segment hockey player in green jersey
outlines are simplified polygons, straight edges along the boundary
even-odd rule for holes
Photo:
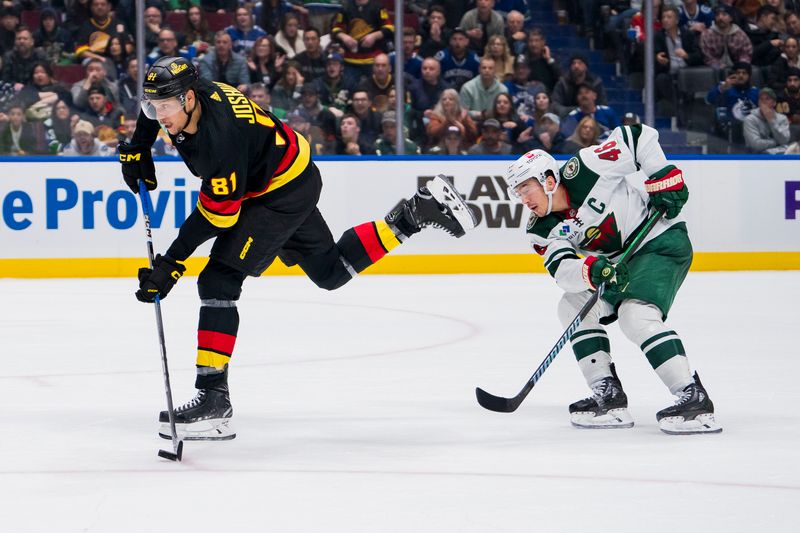
[[[602,144],[581,149],[560,168],[553,157],[540,149],[527,152],[509,167],[507,177],[510,192],[532,211],[527,227],[533,250],[543,256],[545,268],[565,292],[558,306],[559,317],[566,328],[600,283],[607,283],[605,293],[571,338],[572,348],[593,395],[569,406],[572,424],[581,428],[628,428],[635,424],[627,409],[627,398],[611,360],[609,339],[604,326],[618,319],[623,335],[640,347],[658,376],[679,400],[656,414],[661,430],[671,434],[720,432],[711,401],[696,372],[692,375],[680,336],[663,323],[692,262],[692,248],[680,210],[688,199],[688,191],[680,170],[668,162],[658,142],[658,132],[646,125],[618,126]],[[646,222],[650,207],[663,210],[665,214],[635,251],[627,263],[614,263]],[[627,180],[639,170],[647,177],[643,191]]]

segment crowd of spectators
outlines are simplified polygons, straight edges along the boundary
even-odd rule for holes
[[[164,56],[182,56],[195,62],[202,78],[233,85],[307,137],[315,154],[394,154],[398,122],[403,125],[405,154],[512,154],[539,147],[553,153],[567,153],[601,140],[613,127],[640,120],[636,115],[610,105],[602,77],[593,73],[589,59],[578,51],[557,61],[546,32],[527,10],[537,2],[521,0],[416,0],[404,3],[403,68],[395,64],[393,0],[263,1],[254,3],[235,0],[147,0],[144,15],[147,65]],[[2,57],[0,91],[0,154],[112,155],[118,141],[130,138],[138,111],[133,0],[2,0],[0,10],[0,50]],[[792,124],[800,127],[800,20],[796,12],[800,1],[717,0],[711,5],[693,0],[678,2],[654,0],[657,110],[660,115],[675,115],[680,104],[677,71],[700,66],[712,67],[720,83],[708,87],[707,101],[719,133],[740,140],[756,152],[781,153],[788,148]],[[565,5],[582,32],[613,52],[629,75],[642,70],[644,27],[640,1],[585,0],[557,3]],[[395,76],[405,78],[402,117],[396,114]],[[160,154],[175,154],[168,137],[162,135],[153,150]],[[759,84],[752,83],[757,69]]]

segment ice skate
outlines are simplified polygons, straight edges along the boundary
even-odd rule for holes
[[[231,426],[232,410],[227,385],[222,385],[211,389],[200,389],[195,397],[185,404],[175,408],[175,417],[176,429],[179,439],[190,441],[195,440],[232,440],[236,435]],[[159,418],[161,425],[159,434],[162,438],[171,439],[171,433],[167,411],[161,411]]]
[[[621,383],[616,374],[614,365],[611,364],[612,376],[603,379],[592,385],[592,396],[576,402],[569,406],[572,425],[579,428],[590,429],[633,428],[634,422],[627,408],[628,404],[627,397],[622,388]]]
[[[424,186],[419,188],[416,194],[409,200],[403,200],[396,205],[386,217],[386,222],[397,227],[407,236],[418,232],[423,228],[429,226],[437,227],[456,237],[462,237],[467,230],[473,229],[477,223],[473,214],[461,196],[449,182],[444,179],[443,175],[438,175]]]
[[[701,382],[697,373],[694,373],[694,383],[685,387],[675,404],[658,412],[657,417],[660,429],[665,433],[673,435],[684,434],[717,433],[722,432],[722,427],[716,423],[714,415],[714,406]]]

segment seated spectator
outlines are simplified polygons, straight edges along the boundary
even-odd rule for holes
[[[215,34],[214,49],[207,53],[198,63],[198,68],[200,77],[209,81],[222,82],[237,88],[245,93],[250,79],[250,75],[245,58],[233,52],[231,36],[222,29]]]
[[[463,149],[462,142],[462,131],[456,126],[452,125],[447,127],[444,135],[438,144],[431,148],[428,153],[432,155],[467,155],[467,151]]]
[[[498,121],[502,128],[502,140],[510,144],[514,143],[518,136],[524,128],[512,104],[511,98],[505,93],[496,94],[492,107],[486,114],[487,119],[492,118]]]
[[[125,42],[122,36],[115,35],[109,38],[108,44],[104,52],[105,60],[105,65],[109,79],[116,81],[125,74],[128,61],[128,58],[132,56],[127,53]]]
[[[326,58],[321,43],[319,30],[315,28],[309,28],[303,32],[303,42],[305,50],[294,57],[295,61],[299,64],[302,74],[307,83],[324,77],[326,68]]]
[[[588,147],[593,146],[599,143],[600,128],[595,120],[590,116],[585,116],[579,123],[573,134],[566,139],[562,147],[563,153],[571,154]]]
[[[276,35],[280,29],[280,26],[285,14],[290,12],[302,10],[307,11],[304,6],[293,4],[285,0],[263,0],[256,3],[254,11],[255,20],[258,21],[258,25],[269,35]]]
[[[428,11],[427,17],[423,22],[420,29],[421,41],[419,52],[420,56],[424,58],[432,57],[441,51],[447,48],[451,34],[451,30],[446,23],[446,19],[445,8],[440,5],[432,5]]]
[[[597,103],[605,105],[607,100],[602,79],[589,72],[587,59],[581,55],[576,55],[571,58],[570,63],[569,72],[560,78],[555,87],[551,96],[553,106],[559,116],[564,117],[578,105],[577,96],[577,90],[580,85],[587,84],[594,88],[597,95]]]
[[[160,8],[155,5],[147,5],[144,10],[145,32],[145,49],[148,50],[154,49],[158,44],[158,36],[163,28],[163,14]]]
[[[415,29],[410,27],[405,27],[403,31],[403,37],[402,41],[403,45],[404,73],[411,79],[419,79],[421,75],[422,58],[416,52],[416,44],[417,34]],[[392,73],[396,72],[395,67],[395,62],[396,52],[392,51],[389,55],[389,59]]]
[[[158,45],[147,55],[146,59],[148,67],[155,63],[159,59],[163,57],[183,57],[187,59],[191,59],[187,53],[179,49],[178,36],[172,29],[164,28],[158,34]]]
[[[786,116],[776,111],[777,97],[771,88],[766,87],[760,90],[758,100],[758,107],[744,118],[743,131],[746,147],[755,153],[772,154],[782,154],[786,151],[790,138],[789,122]]]
[[[78,116],[73,114],[66,101],[62,100],[58,100],[52,106],[50,117],[44,120],[43,124],[45,129],[45,139],[51,154],[56,154],[62,151],[63,146],[68,144],[71,139],[71,131],[73,122],[77,122]]]
[[[517,56],[514,62],[514,73],[512,79],[506,82],[505,85],[511,98],[513,106],[520,118],[524,123],[532,115],[535,107],[535,98],[537,94],[542,93],[546,94],[546,87],[541,82],[529,79],[530,75],[530,68],[528,63],[524,56]]]
[[[95,137],[95,130],[91,123],[84,120],[80,120],[72,127],[72,139],[64,148],[61,155],[68,156],[110,156],[115,153]]]
[[[751,62],[753,53],[753,47],[749,38],[741,28],[732,22],[734,9],[726,4],[719,4],[715,10],[715,20],[711,28],[701,34],[700,45],[705,64],[715,69],[724,69],[736,62]]]
[[[779,113],[786,115],[790,123],[794,125],[800,124],[800,69],[792,67],[788,70],[783,91],[779,94],[776,109]]]
[[[790,11],[785,14],[784,19],[786,28],[784,37],[793,37],[800,40],[800,15],[795,11]]]
[[[16,99],[19,104],[23,106],[27,118],[32,121],[43,120],[49,116],[53,104],[59,100],[65,100],[69,105],[72,101],[71,94],[64,86],[54,80],[52,69],[47,62],[37,62],[33,68],[32,79],[31,83],[27,85],[17,94]]]
[[[481,126],[481,136],[478,143],[469,148],[468,154],[473,155],[507,155],[511,153],[511,145],[502,140],[502,134],[501,124],[495,119],[486,119]]]
[[[683,0],[683,4],[679,6],[679,20],[678,24],[680,28],[692,31],[698,39],[703,32],[713,24],[714,20],[714,14],[711,8],[704,4],[699,4],[697,0]]]
[[[96,128],[100,126],[108,126],[115,130],[122,126],[123,112],[109,100],[103,87],[99,85],[95,85],[90,88],[88,92],[88,108],[85,112],[81,114],[81,118],[89,122]]]
[[[198,5],[192,5],[186,11],[186,21],[184,25],[183,32],[185,38],[185,42],[188,47],[194,47],[196,57],[201,57],[207,52],[214,37],[214,33],[209,30],[204,11]]]
[[[340,123],[340,134],[337,140],[336,153],[340,155],[373,155],[374,151],[371,147],[375,142],[365,143],[361,140],[360,120],[354,115],[348,113],[343,116]]]
[[[118,86],[121,109],[126,116],[129,115],[138,116],[140,105],[140,100],[138,94],[139,87],[137,81],[138,65],[138,61],[136,57],[132,57],[128,60],[125,73],[118,82]]]
[[[329,110],[339,119],[347,109],[352,95],[356,87],[356,83],[349,78],[345,77],[344,73],[343,56],[337,53],[329,53],[326,59],[326,73],[323,79],[317,81],[316,83],[320,91],[320,102],[324,105],[328,106]]]
[[[488,40],[483,57],[489,57],[495,61],[495,70],[497,79],[502,83],[511,79],[514,71],[514,57],[510,54],[506,40],[502,36],[496,35],[492,35]]]
[[[274,107],[271,104],[271,96],[267,87],[262,83],[254,83],[250,85],[249,98],[262,109],[270,112],[280,119],[282,120],[287,116],[286,110]]]
[[[717,108],[716,117],[718,129],[725,133],[731,125],[740,125],[744,119],[758,103],[758,89],[750,83],[751,69],[750,63],[738,62],[733,65],[731,73],[721,82],[709,91],[706,98],[707,102]]]
[[[15,36],[16,30],[20,23],[19,14],[15,6],[8,6],[4,4],[0,8],[0,53],[4,54],[11,50],[14,46]]]
[[[781,55],[773,64],[769,71],[769,84],[778,95],[783,91],[789,70],[800,68],[800,47],[796,38],[792,37],[788,37],[784,43]]]
[[[489,38],[494,35],[504,36],[505,26],[503,16],[498,12],[494,10],[494,0],[476,0],[475,5],[476,7],[466,12],[461,19],[459,26],[465,30],[470,42],[469,45],[470,49],[476,53],[482,53],[486,46]]]
[[[235,21],[233,25],[227,27],[225,30],[230,36],[233,44],[233,51],[238,54],[247,55],[257,39],[268,34],[260,27],[254,24],[251,9],[245,5],[236,8],[235,15]]]
[[[109,39],[112,35],[123,35],[127,33],[124,23],[112,14],[110,0],[90,0],[90,18],[81,25],[77,32],[75,40],[77,47],[75,51],[76,56],[81,60],[89,58],[103,59],[103,55]]]
[[[772,7],[776,10],[776,19],[772,28],[774,31],[778,32],[781,36],[785,35],[786,31],[785,16],[788,11],[784,0],[764,0],[764,5],[768,5]]]
[[[36,132],[31,124],[25,121],[23,107],[18,104],[13,104],[8,109],[7,113],[0,113],[0,154],[5,155],[26,155],[46,152],[42,148],[44,144],[44,138],[40,139]]]
[[[272,104],[289,112],[296,108],[300,99],[301,90],[304,85],[304,80],[300,72],[299,67],[296,62],[291,60],[286,63],[283,75],[275,86],[270,90]]]
[[[573,133],[580,122],[585,116],[590,116],[594,118],[600,129],[600,136],[604,137],[612,130],[620,125],[619,117],[613,109],[607,106],[597,104],[597,94],[595,90],[591,85],[585,84],[581,84],[578,88],[577,95],[578,107],[569,113],[561,125],[561,131],[567,138]]]
[[[375,110],[382,113],[387,109],[387,96],[389,91],[394,85],[394,79],[392,75],[388,56],[385,54],[380,54],[374,57],[371,76],[362,78],[358,86],[358,90],[365,91],[369,94],[370,99]]]
[[[524,30],[524,16],[520,11],[511,10],[506,17],[505,39],[511,54],[514,57],[524,53],[527,43],[528,36]]]
[[[65,27],[70,33],[74,39],[75,35],[86,21],[91,19],[90,0],[71,0],[68,2],[65,0]],[[134,20],[133,13],[135,7],[132,1],[129,7],[124,15],[120,15],[124,25],[126,20]],[[123,8],[122,2],[118,8]]]
[[[305,51],[305,46],[303,38],[305,32],[300,29],[300,24],[299,17],[293,13],[287,13],[283,18],[279,31],[275,36],[275,40],[276,44],[285,50],[288,58],[292,58]]]
[[[305,83],[300,91],[300,105],[296,108],[302,111],[309,120],[310,126],[318,129],[326,139],[334,139],[336,132],[336,117],[327,107],[322,105],[319,99],[319,89],[315,83]]]
[[[15,90],[18,91],[25,85],[31,82],[33,68],[35,64],[47,61],[47,58],[43,52],[34,48],[34,41],[33,36],[30,30],[27,26],[21,25],[16,29],[14,47],[3,55],[2,68],[2,80],[6,82],[15,84]]]
[[[460,90],[460,96],[461,104],[469,113],[473,120],[481,120],[492,105],[496,96],[501,93],[507,93],[508,89],[498,81],[495,75],[495,63],[493,59],[485,57],[480,60],[480,72],[479,76],[465,83]]]
[[[287,116],[288,125],[294,130],[305,137],[309,144],[313,155],[321,155],[334,154],[336,147],[335,136],[329,137],[323,134],[319,128],[312,125],[311,119],[303,108],[297,108]]]
[[[88,91],[94,85],[101,85],[104,89],[109,99],[115,101],[119,101],[119,93],[118,86],[115,82],[108,79],[103,58],[91,58],[84,61],[84,66],[86,73],[86,77],[72,85],[71,90],[73,106],[80,110],[86,110],[88,107]]]
[[[359,140],[363,145],[373,146],[381,130],[380,120],[382,115],[374,109],[368,93],[359,89],[353,93],[349,113],[358,118],[360,131]]]
[[[74,49],[74,45],[72,37],[68,30],[60,24],[60,14],[51,7],[42,9],[40,17],[40,26],[34,34],[34,41],[35,47],[41,49],[50,62],[54,64],[59,62],[64,54],[71,53]]]
[[[353,0],[344,4],[342,9],[336,16],[331,32],[333,40],[339,42],[343,48],[346,70],[352,72],[351,76],[359,78],[363,75],[369,76],[370,68],[375,56],[382,53],[387,43],[391,42],[395,31],[394,25],[387,12],[380,3],[373,0]]]
[[[758,8],[756,23],[748,28],[746,32],[751,42],[753,48],[752,59],[752,64],[758,66],[768,66],[775,62],[780,56],[783,43],[778,32],[774,28],[776,24],[778,13],[776,9],[770,5],[766,4]]]
[[[560,130],[560,118],[554,113],[546,113],[537,120],[534,126],[530,126],[522,131],[518,137],[515,146],[515,152],[522,154],[534,149],[541,149],[553,154],[560,154],[565,153],[564,149],[564,145],[566,138]]]
[[[545,36],[541,29],[535,28],[530,31],[527,41],[527,47],[524,54],[530,68],[529,80],[534,80],[543,83],[547,89],[548,94],[552,92],[561,76],[561,69],[551,54],[550,48],[547,46]]]
[[[472,51],[468,49],[469,40],[465,32],[462,28],[455,28],[452,32],[449,41],[449,47],[438,52],[434,57],[441,63],[441,70],[443,79],[455,89],[459,90],[463,84],[478,75],[479,71],[479,60],[476,54]]]
[[[433,109],[425,112],[425,116],[428,120],[426,127],[426,133],[428,138],[429,146],[433,146],[439,144],[449,126],[456,126],[461,131],[465,146],[471,145],[478,136],[478,128],[467,110],[461,107],[458,92],[454,89],[445,89],[442,93],[439,101]]]
[[[252,49],[251,49],[247,63],[251,83],[263,83],[271,90],[283,74],[286,57],[282,50],[276,49],[274,43],[270,37],[265,36],[257,39]]]
[[[678,9],[672,6],[666,6],[662,11],[661,19],[662,29],[654,34],[655,72],[655,97],[658,115],[674,116],[676,112],[676,96],[674,88],[676,83],[678,70],[690,66],[698,66],[703,64],[702,54],[695,40],[695,35],[691,30],[679,27],[678,22]]]
[[[408,90],[411,105],[412,117],[412,137],[417,139],[424,136],[424,113],[435,106],[444,90],[451,87],[441,77],[440,64],[436,59],[429,57],[422,61],[421,78],[411,80]]]
[[[386,111],[381,119],[382,132],[375,144],[375,151],[376,155],[396,155],[397,129],[397,120],[395,111]],[[407,137],[404,137],[404,155],[417,155],[421,153],[420,149],[417,144]]]

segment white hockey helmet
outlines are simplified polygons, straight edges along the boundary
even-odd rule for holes
[[[550,214],[552,207],[552,196],[560,184],[559,164],[549,153],[539,149],[535,149],[524,154],[507,169],[506,180],[510,197],[519,200],[520,196],[516,189],[520,185],[529,179],[536,179],[545,191],[548,198],[548,205],[546,214]],[[555,186],[552,191],[546,191],[546,178],[551,175],[555,181]]]

